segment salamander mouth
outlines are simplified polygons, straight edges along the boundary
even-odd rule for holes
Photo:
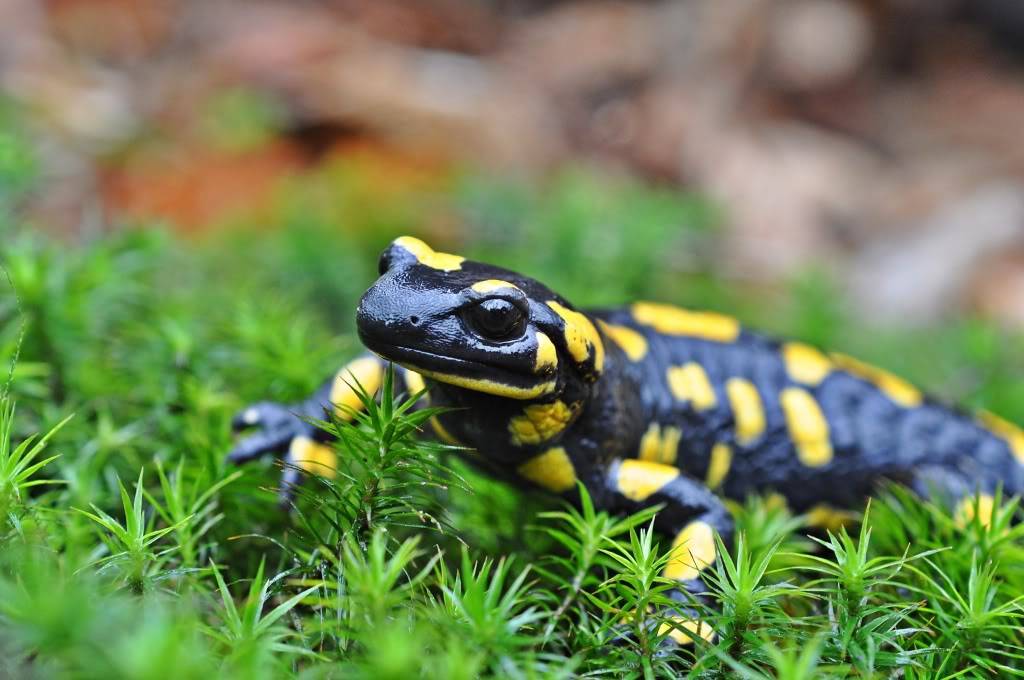
[[[482,369],[493,370],[498,368],[448,355],[443,355],[411,347],[389,343],[375,342],[366,346],[385,359],[400,364],[415,368],[450,371],[454,373],[467,373],[478,372]]]
[[[372,351],[385,359],[439,381],[472,390],[520,399],[527,399],[551,393],[557,384],[554,379],[539,381],[537,376],[489,363],[475,361],[401,345],[374,340],[369,342],[364,336],[363,343]]]

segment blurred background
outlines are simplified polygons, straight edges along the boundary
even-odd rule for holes
[[[231,347],[245,346],[243,313],[263,324],[316,328],[315,340],[295,335],[296,368],[271,351],[267,373],[294,372],[277,396],[297,396],[346,353],[354,302],[374,277],[377,252],[397,234],[414,233],[435,246],[508,266],[538,277],[580,305],[611,305],[642,297],[725,310],[756,326],[868,356],[955,400],[999,405],[1024,414],[1024,353],[1013,340],[1024,317],[1024,5],[1018,0],[308,0],[2,0],[0,21],[0,243],[29,322],[25,361],[34,360],[51,397],[84,365],[104,384],[140,351],[140,337],[118,350],[122,321],[159,335],[177,362],[198,346],[214,347],[209,376],[223,375]],[[12,299],[6,301],[3,340],[10,355],[18,327]]]
[[[607,211],[594,208],[582,250],[620,248],[604,222],[619,220],[672,268],[712,267],[726,279],[772,286],[812,267],[829,271],[852,305],[872,319],[931,322],[950,312],[968,311],[1012,323],[1024,321],[1024,8],[1018,0],[676,0],[639,2],[512,0],[4,0],[0,5],[0,77],[7,123],[32,156],[37,179],[23,206],[34,225],[74,236],[156,223],[190,233],[248,224],[270,230],[290,227],[281,205],[292,192],[292,221],[319,220],[340,230],[359,231],[367,220],[380,231],[413,230],[449,244],[473,243],[479,230],[503,231],[511,244],[527,215],[505,202],[543,194],[560,181],[633,183],[661,194],[702,201],[701,214],[686,217],[716,227],[714,238],[684,244],[675,233],[648,233],[630,221],[658,221],[640,196]],[[373,217],[403,206],[416,214],[406,222]],[[549,252],[554,260],[588,257],[585,252]],[[484,176],[489,189],[465,186]]]

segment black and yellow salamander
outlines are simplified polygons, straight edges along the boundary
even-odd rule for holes
[[[937,403],[900,378],[842,355],[828,354],[804,343],[778,341],[748,330],[729,316],[640,301],[623,309],[581,311],[541,283],[511,271],[434,250],[418,239],[402,236],[380,256],[380,279],[364,294],[357,311],[358,334],[370,352],[346,365],[307,401],[299,405],[255,404],[236,416],[235,429],[257,429],[229,454],[238,463],[271,452],[286,452],[286,486],[298,481],[299,469],[314,471],[334,457],[302,415],[322,417],[324,407],[358,407],[352,378],[370,392],[378,390],[387,361],[396,363],[410,392],[429,384],[431,405],[456,407],[432,422],[438,437],[478,450],[471,460],[496,476],[573,498],[579,480],[600,507],[624,513],[663,503],[655,524],[675,546],[666,572],[692,594],[705,590],[699,574],[717,559],[713,532],[729,542],[733,521],[718,495],[738,499],[757,491],[781,492],[795,511],[813,513],[824,507],[858,507],[881,478],[903,482],[919,493],[962,504],[962,512],[989,512],[997,486],[1012,496],[1024,491],[1024,431],[992,415],[970,416]],[[708,636],[709,628],[688,621],[689,633]]]

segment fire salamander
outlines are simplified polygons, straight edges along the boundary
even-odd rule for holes
[[[358,336],[371,352],[347,364],[305,403],[289,406],[261,402],[242,411],[233,422],[236,429],[257,428],[229,454],[232,461],[243,462],[269,452],[286,452],[285,490],[302,474],[332,467],[335,454],[299,416],[322,416],[325,406],[359,407],[352,379],[371,392],[379,390],[386,362],[395,362],[409,391],[428,385],[431,404],[455,408],[431,422],[438,438],[477,450],[471,460],[496,476],[572,498],[580,481],[598,506],[623,513],[662,503],[655,525],[675,546],[666,573],[693,595],[705,592],[700,572],[716,561],[715,531],[729,544],[733,522],[719,495],[737,499],[756,491],[780,492],[795,511],[827,519],[827,508],[858,507],[880,479],[901,481],[920,494],[959,504],[961,513],[990,512],[997,486],[1013,496],[1024,491],[1024,431],[992,415],[970,416],[936,403],[901,378],[843,355],[828,354],[804,343],[779,341],[748,330],[728,316],[642,301],[620,309],[582,311],[537,281],[514,272],[434,250],[418,239],[402,236],[380,256],[380,277],[362,298],[357,311]],[[683,645],[696,636],[712,638],[709,626],[685,619],[671,636]]]

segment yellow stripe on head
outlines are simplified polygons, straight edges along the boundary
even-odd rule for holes
[[[644,501],[680,476],[679,469],[668,465],[639,460],[626,459],[622,461],[618,468],[615,482],[618,492],[627,498],[636,501]]]
[[[337,455],[333,448],[317,442],[307,436],[298,436],[291,441],[287,458],[287,462],[299,468],[308,474],[316,475],[327,478],[334,478],[337,473]]]
[[[564,321],[564,336],[569,353],[578,364],[583,364],[592,356],[595,373],[600,374],[603,369],[604,359],[604,346],[599,334],[595,327],[588,317],[581,313],[567,308],[553,299],[546,304]]]
[[[907,381],[883,369],[868,364],[843,354],[833,353],[831,357],[837,366],[854,376],[859,377],[873,384],[890,399],[898,405],[908,408],[919,406],[923,401],[923,396],[921,392]]]
[[[1004,440],[1019,463],[1024,464],[1024,430],[1004,419],[989,412],[978,413],[978,418],[985,427]]]
[[[725,479],[730,469],[732,460],[732,451],[730,447],[723,443],[717,443],[713,447],[711,452],[709,464],[706,476],[706,486],[712,489],[717,488]]]
[[[481,294],[485,294],[502,289],[512,289],[517,291],[521,290],[517,286],[507,281],[494,279],[487,279],[473,284],[470,289]]]
[[[453,271],[460,270],[465,258],[457,255],[435,251],[423,241],[417,238],[409,236],[404,236],[396,239],[393,243],[411,253],[421,265],[443,271]]]
[[[669,578],[682,581],[697,578],[702,570],[714,562],[717,556],[713,528],[703,521],[695,521],[688,524],[676,537],[673,541],[672,550],[672,558],[665,568],[664,575]]]
[[[640,441],[638,455],[639,459],[654,463],[661,463],[667,465],[673,465],[677,459],[679,442],[683,433],[679,427],[667,425],[663,427],[656,422],[650,424]]]
[[[647,341],[643,334],[631,328],[625,326],[607,323],[602,320],[597,321],[603,331],[626,355],[630,361],[639,362],[645,357],[649,349]]]
[[[681,309],[670,305],[646,302],[639,302],[632,305],[632,317],[639,323],[653,328],[660,333],[670,335],[685,336],[720,342],[733,342],[739,337],[741,328],[738,320],[715,312],[701,312]]]
[[[667,379],[670,390],[677,400],[691,403],[694,409],[698,411],[704,411],[717,406],[717,397],[705,370],[697,363],[691,362],[679,367],[670,367],[667,372]]]
[[[782,346],[781,351],[788,375],[795,382],[811,386],[818,386],[832,372],[834,365],[822,352],[807,344],[796,342],[789,342]]]
[[[757,389],[750,381],[740,378],[730,378],[726,384],[726,391],[735,420],[735,429],[737,442],[742,445],[747,445],[763,435],[766,425],[766,415],[760,395]]]
[[[343,420],[350,420],[353,416],[353,412],[362,410],[363,404],[355,388],[359,384],[369,395],[373,396],[381,386],[384,368],[378,359],[371,357],[363,357],[352,361],[344,366],[335,376],[331,389],[329,400],[336,408],[336,415]]]
[[[537,347],[534,368],[534,373],[538,374],[542,374],[553,371],[558,366],[558,360],[557,351],[555,346],[548,335],[540,331],[536,331],[536,335]]]
[[[483,378],[474,378],[425,369],[421,367],[413,367],[400,364],[427,377],[452,385],[474,391],[482,392],[508,398],[524,400],[538,398],[554,392],[556,388],[556,380],[550,380],[529,386],[510,385]]]
[[[521,446],[525,444],[537,444],[551,439],[562,433],[575,416],[580,404],[575,404],[571,407],[559,400],[550,403],[532,404],[525,407],[523,415],[512,417],[508,426],[512,443],[517,446]]]
[[[574,467],[564,447],[554,447],[520,465],[517,469],[520,476],[544,488],[556,493],[562,493],[570,490],[576,485],[576,476]]]
[[[790,435],[796,448],[798,459],[807,467],[819,467],[827,464],[833,459],[833,451],[830,439],[830,429],[818,403],[810,393],[800,388],[787,388],[781,393],[780,402],[784,411]]]

